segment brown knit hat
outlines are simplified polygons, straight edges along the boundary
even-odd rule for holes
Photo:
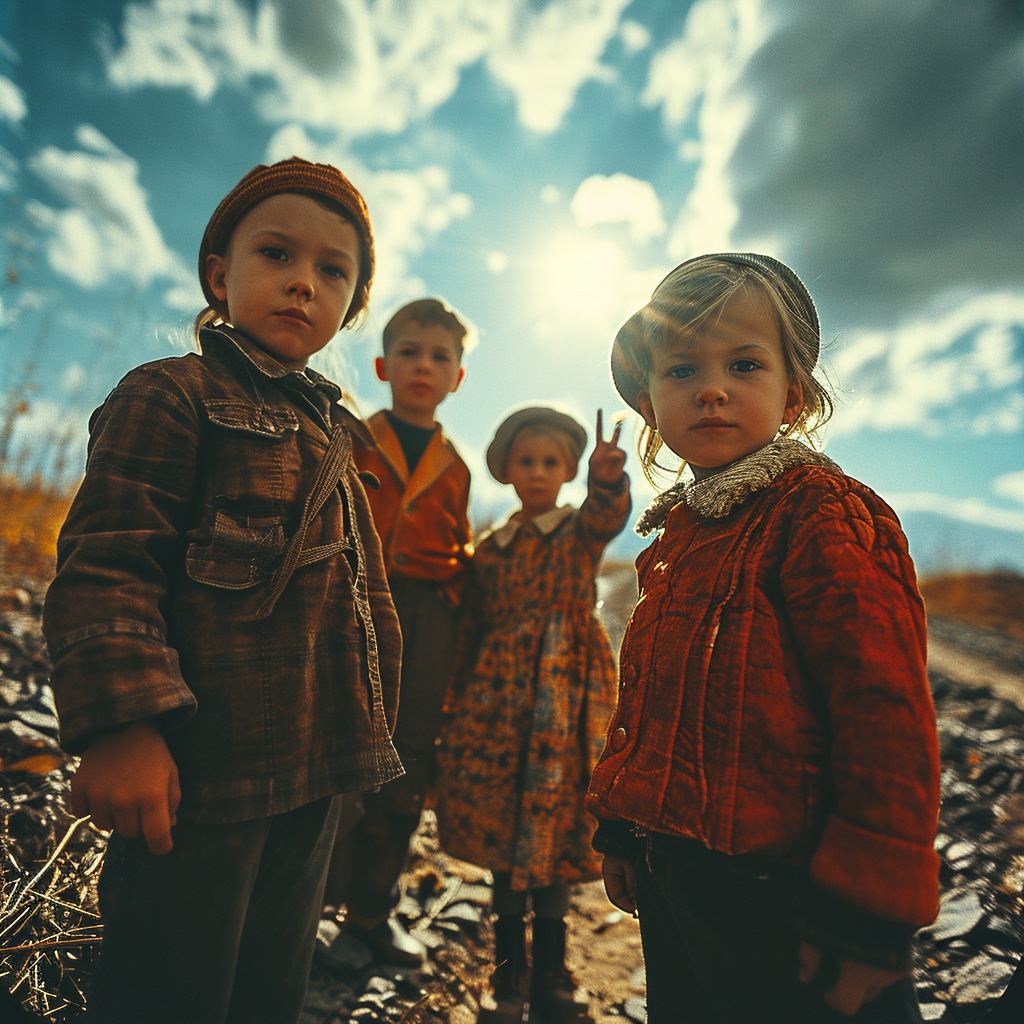
[[[656,320],[663,316],[665,302],[671,302],[672,290],[680,273],[694,264],[705,262],[723,262],[756,268],[767,282],[774,284],[791,314],[805,322],[814,341],[803,357],[809,374],[816,363],[820,346],[820,324],[815,305],[806,286],[792,269],[773,257],[751,253],[717,253],[695,257],[679,264],[656,287],[648,304],[629,318],[621,327],[613,343],[610,360],[613,382],[620,395],[631,408],[639,412],[638,394],[647,387],[646,382],[637,377],[635,367],[626,355],[644,329],[647,319]]]
[[[217,309],[219,302],[210,288],[207,277],[207,257],[212,254],[223,255],[235,227],[247,211],[262,200],[279,193],[310,193],[324,196],[340,204],[346,211],[360,238],[360,267],[353,299],[343,321],[343,327],[365,308],[374,271],[374,250],[372,229],[367,208],[362,196],[343,173],[332,165],[313,163],[294,156],[269,166],[259,165],[246,174],[218,206],[206,227],[199,253],[199,278],[205,296],[210,305]]]

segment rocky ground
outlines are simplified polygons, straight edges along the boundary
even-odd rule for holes
[[[1024,643],[1000,633],[933,616],[930,673],[939,717],[943,802],[937,848],[942,858],[942,905],[938,921],[918,935],[914,974],[925,1019],[957,1024],[980,1022],[1006,985],[1024,946]],[[44,648],[39,634],[40,588],[24,581],[20,586],[0,585],[0,797],[2,889],[0,896],[0,1021],[30,1020],[71,1021],[80,1015],[88,970],[100,931],[95,912],[95,883],[105,838],[87,822],[75,822],[63,803],[72,769],[57,751]],[[473,1024],[490,967],[489,875],[445,856],[437,846],[430,815],[424,816],[397,914],[430,951],[422,971],[382,968],[326,914],[322,922],[303,1024],[340,1024],[344,1021]],[[598,883],[574,888],[569,959],[598,1023],[644,1021],[644,978],[637,923],[608,904]],[[632,596],[629,573],[612,572],[601,582],[602,613],[614,643],[620,637]]]

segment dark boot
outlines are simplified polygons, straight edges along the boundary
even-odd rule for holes
[[[491,978],[495,1009],[481,1008],[478,1020],[479,1024],[521,1024],[525,1003],[522,980],[526,977],[525,921],[521,916],[499,915],[495,922],[495,968]]]
[[[577,982],[565,964],[565,948],[566,922],[562,919],[535,917],[533,923],[533,939],[532,948],[533,968],[530,995],[531,1019],[535,1013],[546,1024],[584,1024],[593,1021],[587,1004],[575,1000]]]

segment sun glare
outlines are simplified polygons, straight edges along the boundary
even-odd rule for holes
[[[546,304],[548,308],[576,318],[584,317],[604,320],[618,310],[623,301],[623,293],[629,273],[621,248],[609,241],[589,239],[566,233],[555,240],[541,264]]]

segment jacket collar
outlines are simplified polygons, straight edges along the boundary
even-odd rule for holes
[[[222,323],[215,326],[205,326],[201,329],[199,339],[201,351],[205,354],[208,350],[219,349],[241,361],[261,377],[272,380],[287,379],[299,387],[312,387],[326,394],[332,406],[332,422],[341,422],[366,444],[372,443],[372,439],[363,422],[356,414],[342,404],[344,393],[338,385],[312,368],[307,367],[304,371],[293,370],[284,366],[230,325]]]
[[[503,549],[509,545],[515,536],[523,522],[531,521],[538,530],[545,536],[555,531],[575,510],[572,505],[564,505],[553,509],[529,520],[521,517],[517,519],[515,514],[491,534],[499,548]]]
[[[664,526],[669,514],[676,505],[685,503],[700,515],[711,518],[724,517],[749,496],[768,487],[773,481],[789,469],[804,465],[814,465],[836,474],[842,474],[840,467],[830,459],[795,439],[783,437],[739,460],[725,469],[702,480],[679,483],[657,497],[639,519],[634,531],[643,537]]]
[[[386,413],[382,410],[376,413],[366,422],[381,453],[404,488],[403,503],[409,504],[420,494],[427,490],[458,458],[450,441],[444,434],[440,424],[436,424],[434,432],[413,472],[410,476],[400,440],[388,420]]]

